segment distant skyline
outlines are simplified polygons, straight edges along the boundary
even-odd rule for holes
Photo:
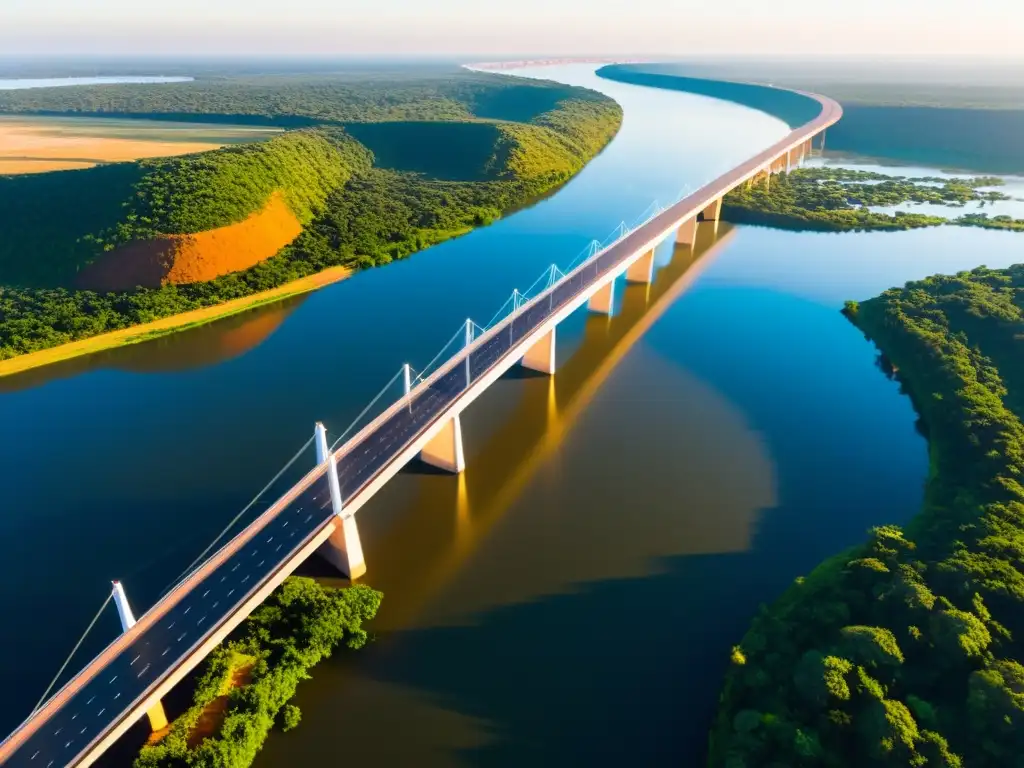
[[[497,3],[484,0],[259,0],[179,0],[164,4],[127,0],[0,0],[0,53],[12,55],[266,54],[271,55],[455,55],[494,57],[510,54],[692,55],[696,54],[803,55],[878,55],[1023,57],[1024,5],[1020,0],[778,0],[521,0]]]

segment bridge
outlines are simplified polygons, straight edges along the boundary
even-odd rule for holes
[[[461,348],[432,373],[413,377],[408,366],[402,368],[403,395],[339,447],[328,445],[326,431],[319,423],[314,431],[318,464],[261,515],[185,577],[136,621],[119,584],[112,591],[124,632],[33,713],[0,744],[0,764],[20,768],[88,767],[145,713],[156,730],[165,724],[161,699],[263,601],[302,562],[317,550],[351,580],[366,572],[355,514],[405,465],[416,458],[453,473],[465,469],[460,413],[515,364],[554,375],[558,323],[586,305],[591,312],[611,313],[616,280],[624,275],[628,282],[650,283],[654,276],[654,249],[671,237],[680,245],[694,245],[699,221],[717,229],[725,193],[796,165],[812,152],[815,138],[840,119],[843,110],[831,98],[803,93],[821,106],[818,116],[733,170],[664,208],[659,208],[633,228],[622,227],[609,245],[591,247],[580,264],[563,272],[553,265],[546,274],[547,286],[531,297],[513,293],[510,311],[477,334],[477,325],[469,320],[458,335]]]

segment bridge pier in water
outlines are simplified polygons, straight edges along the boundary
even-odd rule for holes
[[[626,282],[645,284],[651,283],[653,278],[654,258],[654,249],[652,248],[631,264],[626,271]]]
[[[550,375],[555,373],[556,328],[552,327],[550,331],[544,335],[528,349],[521,361],[521,365],[526,368]]]
[[[676,243],[679,244],[693,246],[695,242],[697,229],[697,219],[694,217],[684,221],[679,227],[676,234]]]
[[[718,221],[721,215],[722,203],[723,198],[719,197],[711,202],[702,210],[701,215],[704,221]]]
[[[334,519],[334,531],[319,549],[319,553],[349,579],[354,580],[365,574],[366,567],[359,534],[354,515],[344,513],[335,457],[328,447],[325,426],[318,422],[315,428],[315,441],[318,464],[327,464],[326,471]]]
[[[128,602],[122,584],[118,581],[112,581],[112,595],[119,617],[123,633],[129,630],[136,622],[133,612]],[[146,713],[150,724],[151,730],[155,732],[162,730],[168,726],[168,721],[163,706],[162,701],[158,700]]]
[[[614,278],[594,293],[590,298],[587,305],[589,311],[601,314],[606,314],[610,315],[612,312],[614,296]]]
[[[461,429],[460,416],[456,414],[447,420],[440,429],[427,443],[421,450],[420,459],[427,464],[454,473],[461,473],[465,468],[465,461]]]

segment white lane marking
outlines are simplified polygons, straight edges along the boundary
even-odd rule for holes
[[[274,537],[272,535],[267,541],[268,544],[272,542]]]
[[[265,558],[264,560],[261,560],[259,564],[257,566],[258,568],[263,566],[265,562]]]
[[[190,606],[184,611],[183,615],[187,615],[187,614],[191,609],[192,606]]]
[[[173,622],[168,626],[168,630],[172,629],[173,627],[176,623],[176,622],[177,621]]]
[[[150,668],[151,664],[147,664],[137,675],[137,678],[141,677],[146,671]]]
[[[78,714],[77,712],[75,715],[73,715],[71,719],[73,720],[77,718]]]
[[[108,683],[108,684],[112,684],[116,680],[118,676],[116,674]]]
[[[247,575],[242,579],[241,583],[243,584],[249,579],[249,575]]]
[[[290,521],[285,521],[282,526],[282,528],[287,527]]]
[[[106,708],[102,708],[97,715],[97,717],[100,717],[104,713]]]
[[[186,636],[187,632],[183,632],[177,639],[176,642],[179,642]]]
[[[73,740],[69,740],[64,746],[65,750],[66,749],[71,745],[72,741]]]
[[[34,760],[38,755],[39,754],[39,750],[37,750],[32,756],[30,759],[30,760]]]
[[[275,549],[275,553],[279,551],[283,546],[283,544],[279,544],[277,548]]]
[[[82,727],[84,728],[80,731],[80,735],[84,734],[87,729],[87,725],[86,727]]]
[[[56,736],[64,729],[61,727],[56,730],[53,735]]]
[[[232,573],[238,569],[239,566],[240,568],[240,563],[237,563],[231,570]]]
[[[209,590],[209,589],[205,591],[202,596],[204,598],[208,595],[211,590]]]
[[[114,700],[116,700],[122,694],[119,692],[114,696]]]
[[[226,580],[227,576],[225,575],[221,577],[220,583],[222,583]]]
[[[88,700],[86,705],[89,706],[96,697],[95,695]]]
[[[230,597],[232,593],[236,590],[233,588],[227,593],[227,597]]]
[[[219,605],[219,601],[216,601],[211,607],[211,609],[217,609],[215,608]]]
[[[305,520],[305,522],[307,522],[311,519],[313,515],[311,513],[310,516],[309,514]]]

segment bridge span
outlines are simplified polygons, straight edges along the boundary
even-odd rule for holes
[[[649,283],[653,277],[655,247],[670,237],[683,246],[694,244],[699,220],[717,228],[724,195],[738,186],[792,167],[812,151],[814,139],[841,118],[842,108],[833,100],[813,94],[802,94],[821,104],[818,116],[741,165],[652,216],[580,264],[476,338],[467,324],[466,345],[430,376],[414,387],[407,374],[405,394],[338,449],[330,451],[322,425],[316,431],[318,465],[277,501],[135,621],[125,601],[118,601],[125,632],[88,664],[0,744],[0,764],[14,768],[49,768],[90,765],[146,712],[156,727],[162,717],[161,698],[256,608],[304,559],[318,550],[351,579],[366,572],[355,513],[408,462],[416,458],[454,473],[464,470],[460,413],[508,370],[518,364],[554,375],[556,330],[561,321],[585,305],[593,312],[611,313],[615,280],[624,274],[629,282]]]

